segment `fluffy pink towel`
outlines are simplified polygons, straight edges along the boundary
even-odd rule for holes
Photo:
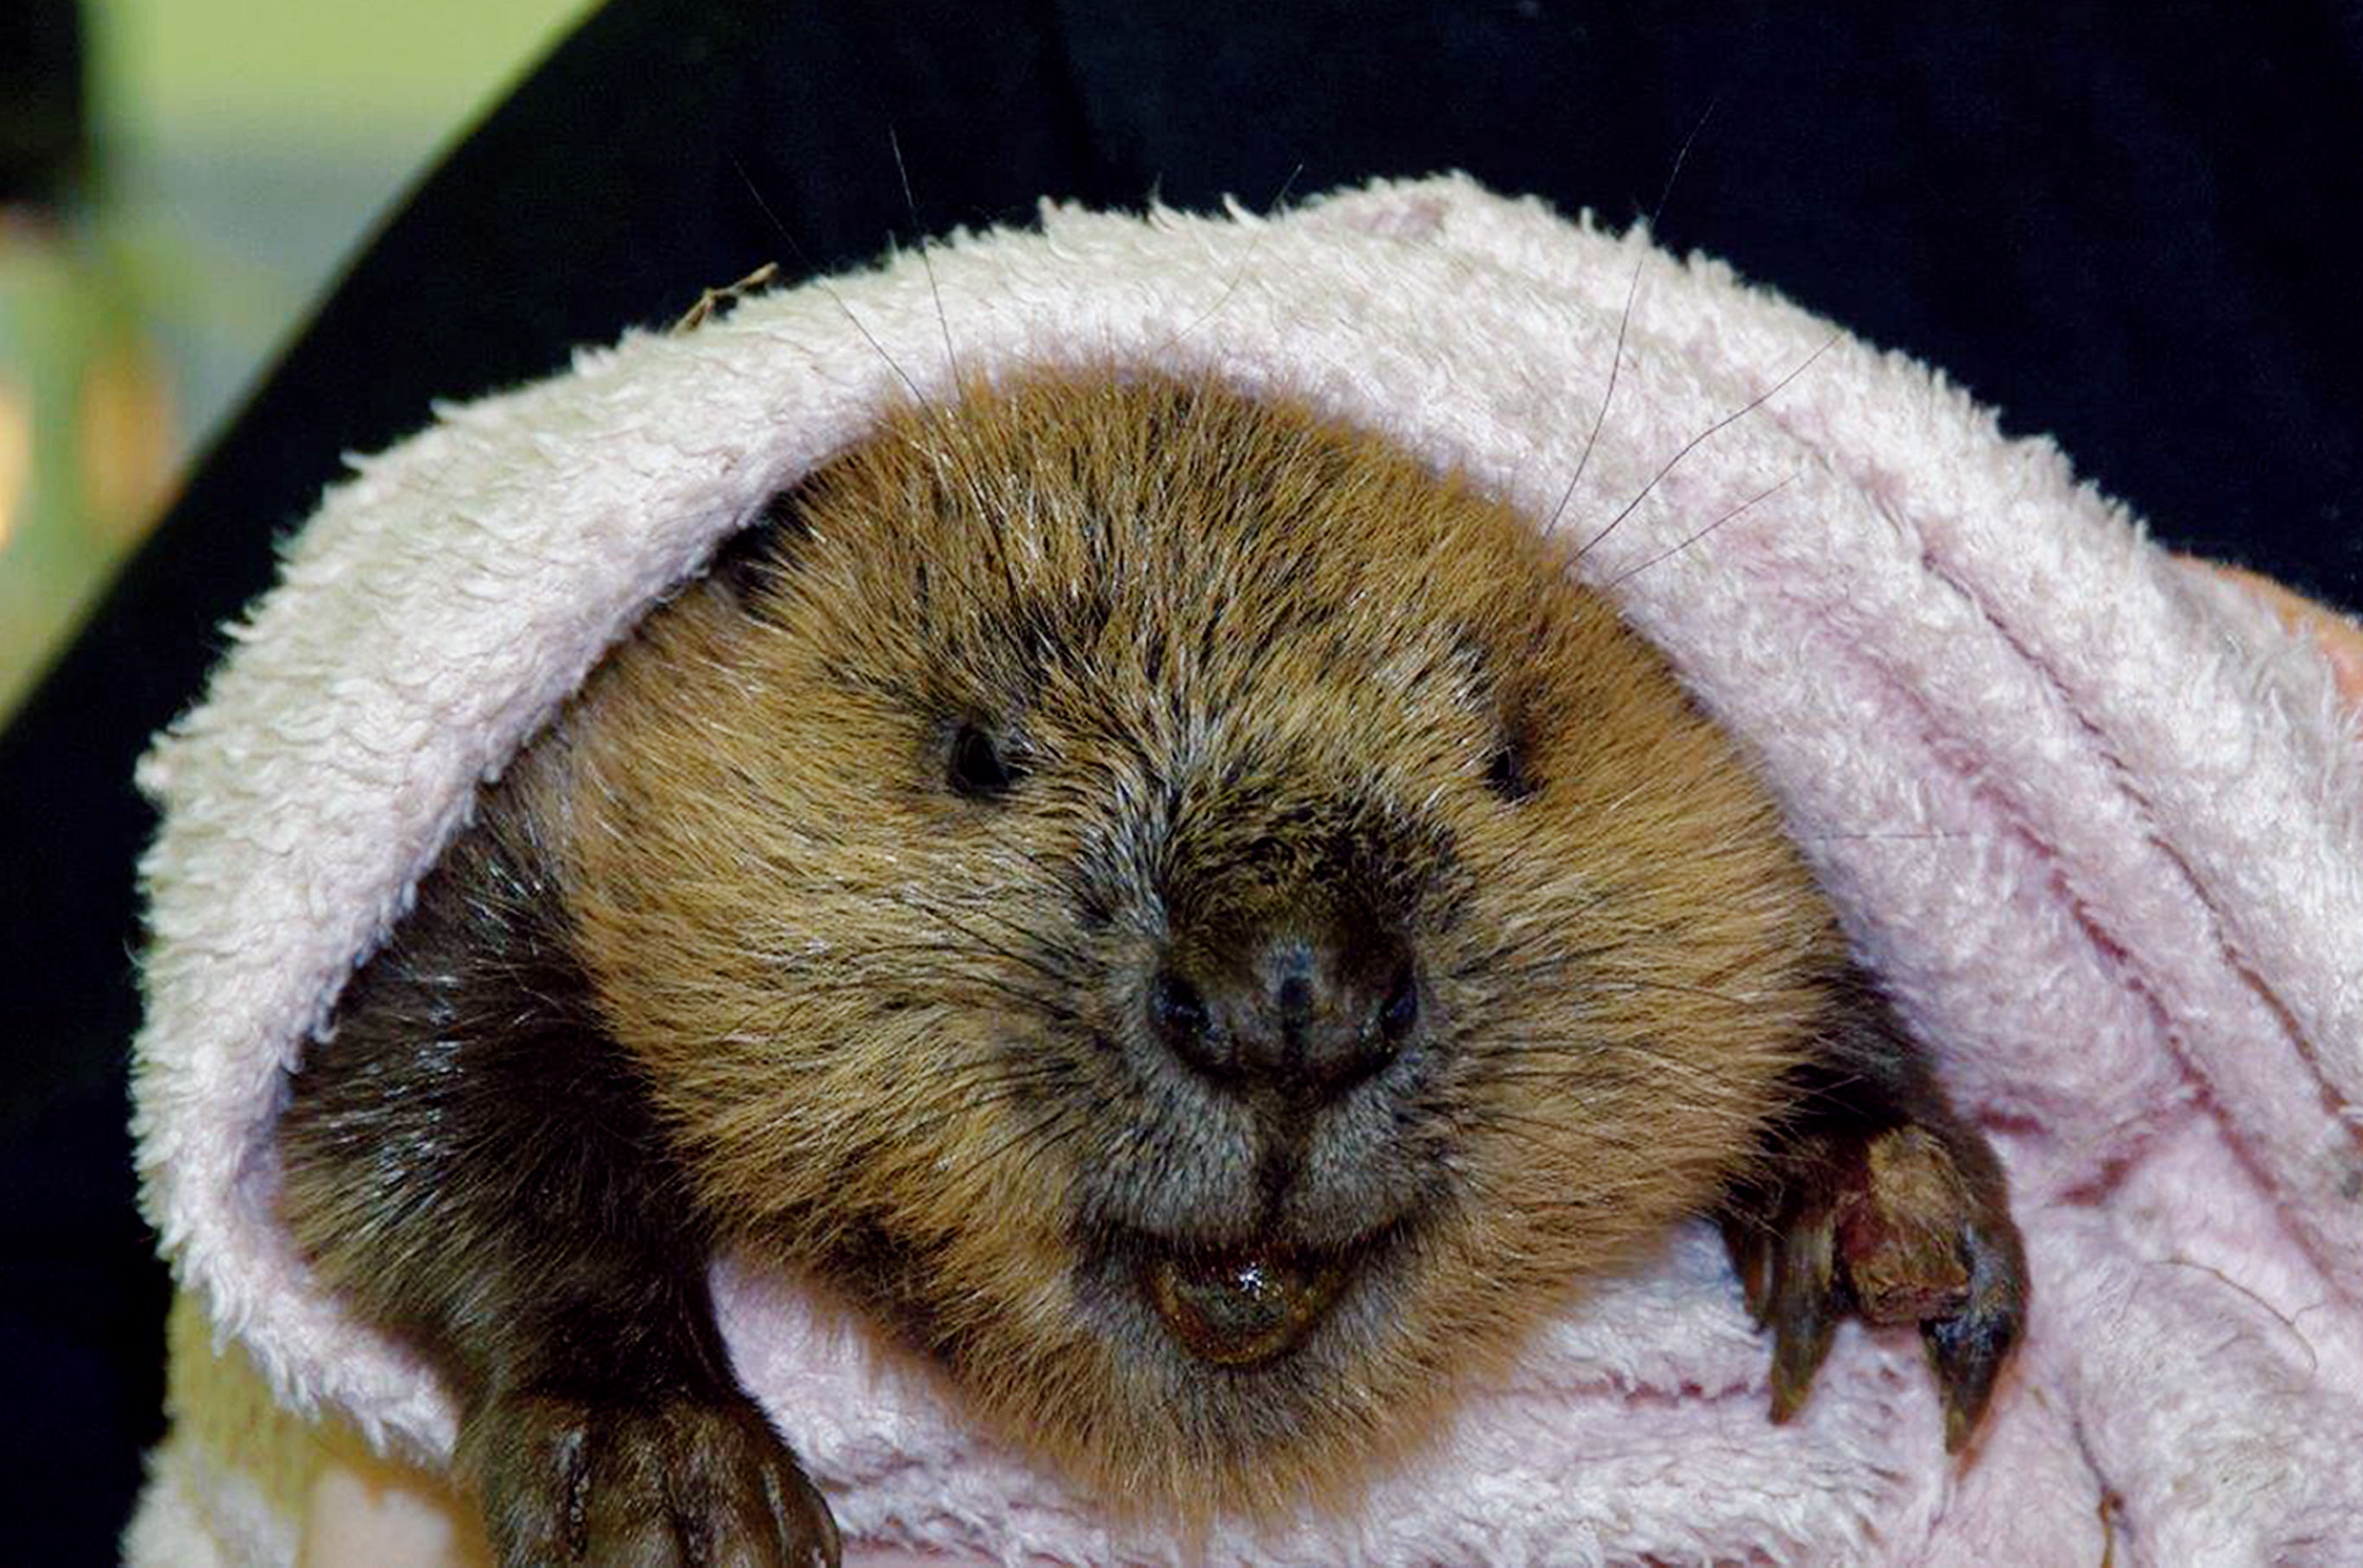
[[[423,1368],[316,1292],[273,1219],[272,1114],[342,981],[383,936],[471,798],[616,639],[771,494],[862,433],[893,397],[1003,366],[1081,361],[1185,369],[1297,396],[1457,469],[1580,539],[1644,497],[1582,561],[1757,752],[1859,945],[2006,1158],[2036,1282],[2031,1331],[1970,1464],[1948,1463],[1916,1340],[1848,1330],[1794,1426],[1767,1422],[1766,1355],[1712,1237],[1683,1233],[1645,1274],[1603,1286],[1536,1342],[1511,1381],[1472,1401],[1418,1467],[1378,1484],[1355,1517],[1207,1542],[1204,1562],[2016,1563],[2363,1564],[2363,756],[2320,656],[2245,597],[2174,564],[2042,441],[2004,441],[1991,416],[1916,362],[1865,346],[1728,273],[1448,179],[1345,193],[1276,219],[1044,211],[1038,230],[966,237],[877,271],[751,301],[685,337],[634,336],[542,383],[453,409],[327,496],[196,709],[161,740],[140,776],[165,815],[145,870],[153,912],[136,1096],[147,1200],[189,1301],[175,1374],[181,1414],[128,1545],[139,1563],[293,1561],[310,1420],[431,1464],[449,1448],[452,1408]],[[850,1326],[815,1320],[790,1286],[720,1265],[737,1364],[822,1482],[849,1538],[971,1562],[1170,1562],[1183,1546],[1107,1523],[1048,1474],[971,1434],[937,1386]],[[1599,444],[1563,507],[1623,334],[1624,358]]]

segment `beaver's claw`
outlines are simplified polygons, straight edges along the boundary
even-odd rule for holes
[[[1946,1134],[1920,1124],[1906,1124],[1867,1135],[1815,1134],[1784,1166],[1784,1174],[1722,1217],[1750,1310],[1775,1336],[1770,1382],[1774,1421],[1786,1421],[1803,1406],[1840,1319],[1850,1313],[1873,1326],[1917,1325],[1945,1406],[1947,1447],[1960,1452],[1976,1428],[1996,1378],[2022,1331],[2026,1296],[2024,1255],[1991,1154],[1971,1133]]]
[[[495,1558],[505,1568],[549,1564],[622,1562],[727,1568],[838,1568],[839,1538],[825,1501],[756,1408],[741,1397],[707,1401],[673,1398],[627,1408],[560,1397],[527,1395],[496,1400],[476,1415],[463,1433],[461,1459],[480,1485]]]

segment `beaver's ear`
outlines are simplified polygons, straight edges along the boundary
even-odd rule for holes
[[[803,547],[813,536],[804,514],[809,480],[773,493],[739,530],[720,544],[709,564],[708,577],[742,603],[751,603],[767,595],[793,569]]]

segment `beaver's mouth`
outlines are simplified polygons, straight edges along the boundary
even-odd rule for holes
[[[1216,1365],[1241,1366],[1267,1362],[1292,1349],[1326,1313],[1345,1284],[1348,1264],[1337,1255],[1250,1248],[1232,1253],[1193,1253],[1152,1251],[1144,1260],[1140,1275],[1148,1298],[1178,1343],[1189,1353]]]
[[[1134,1270],[1144,1296],[1177,1344],[1196,1359],[1220,1366],[1245,1367],[1270,1362],[1295,1349],[1319,1326],[1358,1275],[1374,1266],[1393,1238],[1390,1229],[1340,1249],[1315,1249],[1285,1244],[1251,1244],[1220,1248],[1181,1245],[1141,1237]]]

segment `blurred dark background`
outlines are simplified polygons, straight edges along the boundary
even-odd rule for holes
[[[1658,225],[1663,243],[1711,251],[1861,335],[1940,365],[2023,433],[2046,432],[2169,543],[2250,565],[2349,609],[2363,606],[2357,448],[2363,434],[2363,332],[2352,241],[2363,195],[2363,9],[2352,5],[1980,7],[1909,4],[1813,17],[1795,6],[1277,3],[612,0],[419,181],[183,478],[172,502],[0,739],[0,1041],[1,1475],[14,1496],[8,1557],[39,1562],[106,1562],[156,1427],[163,1285],[133,1209],[123,1123],[124,1052],[135,1027],[133,862],[150,825],[128,782],[144,739],[194,697],[227,619],[269,580],[273,540],[306,515],[345,452],[379,447],[423,421],[431,397],[461,397],[558,368],[570,345],[675,317],[700,291],[775,259],[793,272],[863,261],[893,237],[1027,216],[1039,195],[1194,206],[1452,168],[1621,223],[1655,207],[1680,148],[1698,130]],[[24,0],[0,14],[0,195],[17,232],[69,221],[94,173],[71,6]],[[915,194],[906,207],[890,129]]]

